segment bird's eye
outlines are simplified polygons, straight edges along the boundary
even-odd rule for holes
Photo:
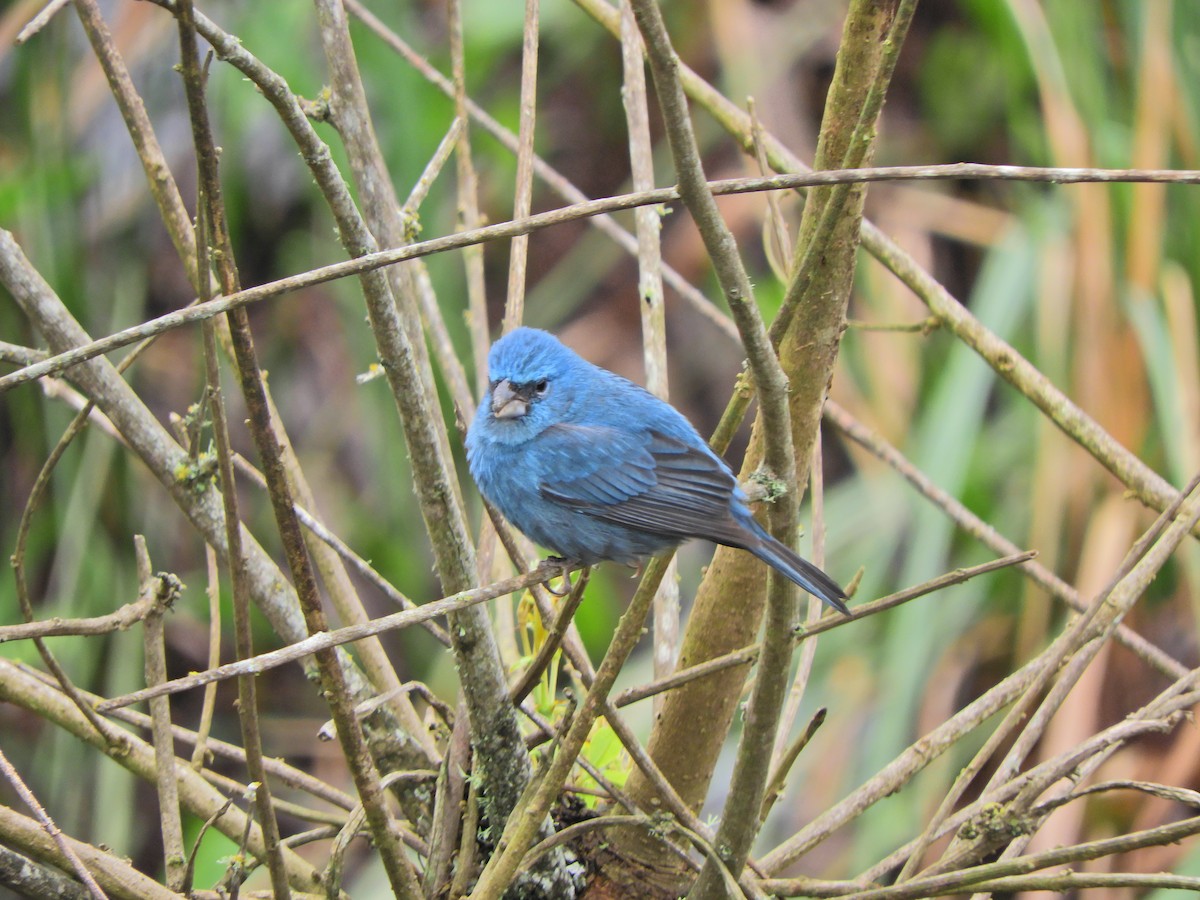
[[[547,379],[541,379],[534,384],[534,394],[539,397],[543,397],[547,393],[549,385]]]

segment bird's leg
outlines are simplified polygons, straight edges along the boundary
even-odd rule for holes
[[[548,582],[544,585],[548,591],[558,597],[563,597],[570,593],[572,586],[570,571],[576,565],[578,561],[556,556],[550,556],[539,563],[539,571],[555,570],[559,576],[563,578],[565,583],[561,589],[557,589]]]

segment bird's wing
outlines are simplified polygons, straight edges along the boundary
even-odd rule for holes
[[[730,503],[738,484],[732,474],[713,454],[655,430],[636,432],[604,426],[555,425],[542,433],[543,449],[564,464],[551,467],[557,472],[571,472],[570,478],[543,478],[540,489],[543,497],[579,510],[599,519],[656,534],[679,537],[702,537],[740,547],[746,539],[746,532],[732,517]]]

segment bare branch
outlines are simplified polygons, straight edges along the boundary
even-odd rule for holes
[[[520,98],[520,117],[513,219],[527,218],[531,210],[533,175],[532,166],[536,116],[537,80],[539,32],[539,0],[525,0]],[[507,333],[523,323],[528,243],[528,235],[516,235],[510,243],[510,261],[504,319],[502,330]]]
[[[153,689],[145,689],[95,704],[98,711],[107,712],[164,694],[174,694],[210,683],[236,677],[242,674],[257,674],[332,648],[386,632],[412,626],[438,616],[524,589],[534,584],[542,584],[559,575],[558,568],[540,568],[485,587],[461,592],[423,605],[414,610],[395,613],[366,622],[315,634],[296,643],[243,660],[180,678]]]
[[[158,317],[0,377],[0,393],[137,341],[273,297],[424,256],[503,239],[573,221],[642,206],[668,203],[681,199],[676,188],[666,188],[587,201],[517,220],[483,227],[386,250],[377,251],[241,291],[209,302]],[[957,164],[938,167],[900,167],[857,170],[836,170],[761,178],[726,179],[708,184],[714,196],[837,184],[906,179],[924,173],[920,177],[953,179],[995,177],[1011,180],[1006,167]],[[1200,170],[1027,169],[1019,180],[1071,183],[1134,181],[1156,181],[1186,184],[1200,183]],[[900,279],[925,284],[924,277],[903,267],[905,256],[891,258]],[[889,240],[879,232],[878,240]]]

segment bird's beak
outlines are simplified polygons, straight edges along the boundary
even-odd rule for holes
[[[521,396],[508,380],[501,380],[495,386],[492,393],[491,407],[493,415],[496,419],[510,419],[522,417],[527,413],[529,404],[527,398]]]

